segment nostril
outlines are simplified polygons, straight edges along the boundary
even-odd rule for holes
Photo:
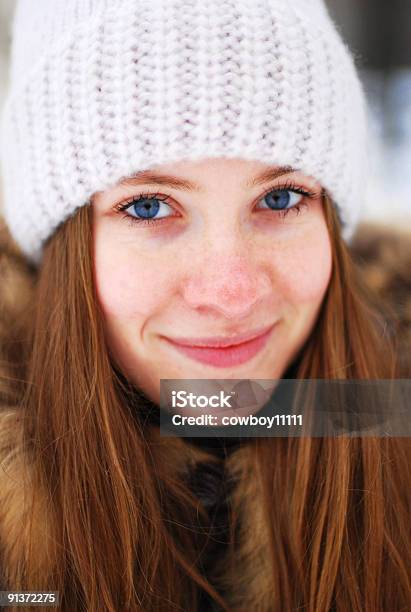
[[[248,288],[238,285],[234,286],[207,286],[186,288],[185,295],[185,300],[190,307],[203,312],[210,308],[223,314],[227,319],[248,317],[250,313],[264,297],[253,288]]]

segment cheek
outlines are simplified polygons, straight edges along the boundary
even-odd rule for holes
[[[308,234],[300,241],[291,243],[281,250],[281,260],[276,256],[276,278],[278,284],[281,288],[283,295],[287,296],[289,303],[296,305],[301,304],[316,304],[322,300],[328,286],[332,269],[332,253],[328,231],[324,227],[324,231]]]
[[[151,262],[143,260],[137,256],[133,257],[129,252],[123,256],[119,251],[110,253],[110,249],[106,249],[102,255],[96,248],[95,259],[95,279],[98,297],[104,311],[107,316],[128,319],[145,318],[154,314],[165,303],[172,290],[173,282],[170,273],[166,274],[165,266],[155,265]]]

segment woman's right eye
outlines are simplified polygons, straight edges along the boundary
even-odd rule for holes
[[[157,194],[140,194],[132,199],[115,206],[115,210],[126,213],[121,216],[133,224],[157,224],[162,221],[173,215],[168,214],[172,208],[168,203],[167,205],[168,196],[161,197]]]

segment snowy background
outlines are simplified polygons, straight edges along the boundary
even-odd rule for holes
[[[411,224],[411,181],[409,177],[411,166],[411,3],[398,0],[327,0],[331,14],[343,36],[355,55],[368,98],[372,145],[371,176],[363,219],[399,224]],[[10,24],[15,0],[0,0],[0,113],[7,85],[8,69],[8,54],[10,43]],[[1,204],[1,187],[0,183],[0,208]]]

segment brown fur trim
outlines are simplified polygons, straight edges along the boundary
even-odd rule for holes
[[[390,312],[394,314],[395,333],[401,377],[411,377],[411,228],[389,227],[382,225],[367,223],[360,226],[352,242],[351,249],[352,255],[362,272],[365,282],[379,297],[383,306]]]
[[[216,570],[218,582],[221,586],[230,609],[236,612],[247,612],[251,610],[261,612],[268,612],[272,610],[272,602],[276,600],[271,578],[268,524],[263,511],[264,506],[261,502],[261,486],[254,468],[253,457],[253,446],[246,443],[231,454],[227,461],[227,470],[236,485],[230,500],[235,528],[235,541],[231,545],[231,554]]]
[[[33,518],[34,534],[31,540],[36,551],[36,571],[39,577],[46,575],[44,571],[53,555],[52,520],[49,510],[49,506],[45,495],[37,495],[38,503],[33,506],[26,494],[30,491],[30,467],[27,463],[21,450],[20,434],[21,430],[21,417],[17,408],[3,409],[0,413],[0,489],[1,493],[0,514],[0,532],[2,581],[13,588],[18,588],[16,574],[19,567],[24,562],[28,541],[28,519],[30,514]]]

